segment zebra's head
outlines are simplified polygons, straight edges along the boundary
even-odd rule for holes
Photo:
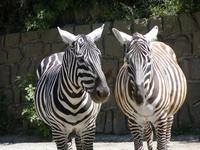
[[[158,27],[156,26],[150,31],[144,35],[141,34],[136,32],[131,36],[114,28],[112,30],[115,36],[121,44],[125,45],[126,49],[125,55],[124,58],[124,62],[125,66],[127,66],[129,76],[130,76],[133,82],[133,86],[135,89],[135,91],[143,92],[141,93],[137,93],[139,94],[135,96],[139,98],[137,99],[142,102],[142,100],[144,97],[143,93],[144,89],[148,86],[149,81],[151,77],[152,63],[152,57],[150,45],[151,41],[155,40],[157,37],[158,31]]]
[[[68,75],[68,78],[73,85],[77,88],[82,89],[88,92],[91,96],[92,100],[98,103],[103,102],[107,100],[110,94],[110,90],[107,84],[107,82],[101,66],[101,52],[97,47],[95,43],[95,41],[96,41],[100,38],[103,31],[104,25],[101,26],[101,27],[97,29],[86,35],[83,35],[85,34],[75,36],[75,35],[66,31],[62,30],[58,28],[60,34],[62,38],[65,43],[69,44],[69,46],[65,52],[64,56],[63,61],[68,61],[64,64],[66,64],[66,71]]]
[[[126,63],[131,66],[143,66],[149,64],[149,61],[151,61],[151,55],[150,42],[156,40],[157,38],[158,31],[158,27],[156,25],[153,29],[146,34],[144,35],[141,34],[136,32],[131,36],[114,28],[112,30],[115,36],[122,45],[125,45],[126,49],[124,60],[125,62]],[[132,69],[134,69],[133,67]]]

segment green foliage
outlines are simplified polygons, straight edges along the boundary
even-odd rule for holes
[[[126,20],[132,20],[136,18],[151,17],[155,17],[167,15],[174,15],[178,14],[182,12],[194,12],[200,10],[200,5],[199,1],[183,0],[142,0],[138,1],[134,0],[130,1],[131,0],[28,0],[24,1],[20,0],[8,0],[0,2],[0,32],[3,33],[13,32],[26,31],[41,29],[46,29],[52,27],[60,26],[70,23],[86,23],[121,19]]]
[[[54,15],[55,15],[54,13],[46,9],[42,9],[44,10],[39,10],[36,15],[37,16],[31,16],[27,18],[25,23],[25,27],[27,31],[39,29],[45,29],[49,28],[51,24],[54,20],[55,19]]]
[[[176,15],[182,8],[182,1],[180,0],[167,0],[163,1],[163,2],[156,5],[157,4],[151,4],[149,8],[150,8],[151,16],[155,17],[164,16],[169,16]]]
[[[38,116],[36,112],[35,106],[34,103],[35,85],[34,86],[35,81],[35,77],[33,75],[29,74],[25,77],[18,76],[16,77],[16,81],[17,83],[19,88],[25,92],[25,96],[26,102],[22,111],[22,115],[24,120],[25,121],[29,123],[30,123],[30,128],[35,129],[37,130],[39,135],[41,135],[45,137],[49,136],[50,132],[50,131],[49,127],[42,122]]]

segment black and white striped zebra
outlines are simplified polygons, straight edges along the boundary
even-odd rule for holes
[[[158,29],[156,25],[150,32],[144,35],[136,33],[131,36],[114,28],[113,29],[113,33],[120,43],[126,45],[126,53],[124,59],[124,63],[119,72],[116,80],[115,93],[117,103],[125,115],[127,115],[129,127],[134,138],[135,150],[144,150],[142,140],[144,134],[147,141],[148,149],[152,150],[153,133],[152,128],[154,126],[157,137],[157,150],[168,150],[171,136],[171,128],[174,114],[177,112],[182,105],[185,99],[187,90],[186,80],[182,71],[177,62],[175,53],[167,44],[153,40],[157,37]]]
[[[75,141],[77,150],[93,150],[93,143],[95,136],[96,119],[101,106],[101,103],[106,101],[110,95],[110,91],[106,81],[106,79],[101,66],[101,52],[96,46],[94,42],[100,38],[104,27],[104,24],[103,26],[86,35],[75,35],[63,30],[58,27],[58,29],[63,41],[69,45],[64,52],[56,53],[44,58],[38,68],[37,73],[39,79],[38,82],[35,95],[35,103],[36,109],[40,117],[45,123],[51,127],[53,138],[59,150],[65,150],[72,149],[72,137],[75,137]]]

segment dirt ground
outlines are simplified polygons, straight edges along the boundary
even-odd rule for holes
[[[0,150],[56,150],[56,146],[54,142],[43,142],[39,139],[30,137],[12,136],[3,136],[5,137],[0,137]],[[131,142],[131,136],[129,135],[118,136],[108,135],[97,135],[96,140],[94,144],[94,150],[134,150],[133,142]],[[200,136],[187,136],[189,135],[185,136],[173,137],[170,146],[172,150],[200,150]],[[154,149],[156,149],[156,142],[154,142]],[[146,146],[146,142],[144,142],[145,148],[145,150],[147,150]]]

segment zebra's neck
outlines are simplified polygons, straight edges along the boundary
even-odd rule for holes
[[[86,96],[87,92],[84,91],[81,87],[77,85],[76,79],[77,77],[76,72],[76,61],[77,61],[73,55],[69,55],[71,54],[66,52],[65,53],[63,57],[63,61],[61,69],[59,76],[58,83],[59,87],[58,88],[58,95],[59,99],[63,101],[67,101],[75,105],[81,102]]]

